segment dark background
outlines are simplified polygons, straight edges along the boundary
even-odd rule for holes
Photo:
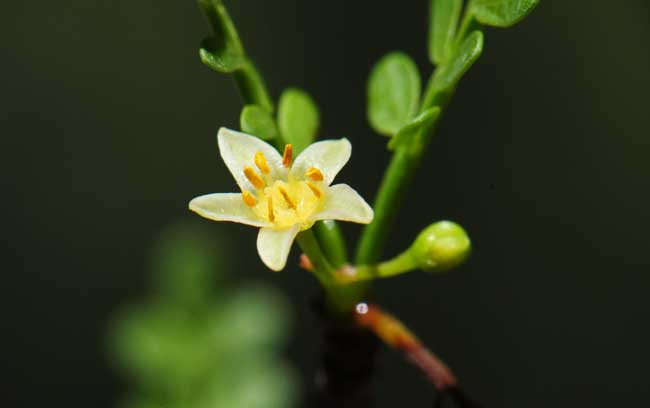
[[[525,22],[509,30],[487,30],[484,54],[461,84],[416,179],[417,194],[409,196],[386,254],[399,252],[426,223],[443,218],[459,221],[469,232],[476,248],[470,263],[444,277],[415,273],[377,284],[377,299],[411,326],[454,369],[473,395],[490,407],[617,406],[650,404],[647,374],[649,341],[650,231],[650,123],[647,103],[650,92],[650,7],[647,1],[545,1]],[[0,387],[3,406],[108,407],[125,386],[111,368],[104,339],[108,320],[117,305],[146,291],[149,244],[164,225],[188,214],[187,201],[202,193],[234,190],[234,184],[217,155],[215,135],[219,126],[237,127],[240,101],[230,79],[202,67],[197,55],[198,43],[209,31],[193,1],[66,0],[57,2],[4,1],[0,18],[1,65],[0,118],[2,201],[2,368],[7,374]],[[324,137],[348,137],[354,144],[353,158],[340,176],[370,200],[378,184],[387,155],[384,139],[370,131],[365,120],[365,81],[371,65],[388,50],[403,49],[415,58],[424,76],[430,69],[426,59],[427,1],[264,1],[227,1],[250,54],[256,59],[275,97],[285,86],[296,85],[310,91],[321,107]],[[267,279],[287,293],[295,305],[297,323],[288,353],[303,374],[305,385],[315,362],[315,329],[308,305],[317,287],[313,278],[294,267],[275,275],[265,270],[255,254],[255,229],[215,222],[211,227],[228,234],[238,248],[239,273],[248,278]],[[430,406],[434,394],[423,378],[397,354],[383,352],[376,387],[377,407]],[[357,226],[345,226],[356,237]]]

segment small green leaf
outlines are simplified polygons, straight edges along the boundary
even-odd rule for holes
[[[462,6],[462,0],[432,0],[430,8],[431,17],[430,20],[429,45],[429,57],[432,63],[436,64],[440,64],[446,61],[452,52],[455,35]]]
[[[231,73],[244,67],[246,60],[245,56],[239,53],[234,49],[214,37],[208,37],[202,41],[199,53],[200,59],[205,65],[218,72],[225,73]]]
[[[508,27],[517,23],[527,16],[539,3],[539,0],[473,0],[470,5],[471,12],[480,23],[487,25],[498,27]]]
[[[213,36],[203,40],[199,52],[202,62],[209,67],[219,72],[226,73],[230,73],[243,67],[246,62],[245,54],[236,30],[230,18],[226,9],[221,0],[198,0],[199,5],[211,26],[213,32]]]
[[[455,87],[465,73],[472,65],[481,54],[483,46],[483,34],[479,31],[475,31],[468,35],[456,51],[449,62],[442,66],[435,73],[433,79],[433,85],[436,89],[443,90],[447,90]]]
[[[401,52],[393,52],[383,57],[373,68],[370,74],[367,87],[368,107],[368,120],[375,131],[386,136],[393,136],[417,111],[420,94],[420,77],[416,65],[409,56]]]
[[[298,154],[306,147],[314,141],[319,126],[320,120],[318,109],[312,98],[305,92],[296,88],[289,88],[284,91],[280,97],[278,111],[278,126],[285,142],[293,146],[294,155]]]
[[[437,120],[440,114],[440,108],[436,106],[421,113],[399,130],[395,137],[390,140],[388,146],[389,150],[394,150],[401,146],[410,145],[410,148],[415,152],[424,148],[425,141],[425,137]]]
[[[240,126],[242,131],[249,134],[264,140],[268,140],[275,139],[278,135],[278,130],[273,117],[268,111],[257,105],[246,105],[243,109],[240,116]]]

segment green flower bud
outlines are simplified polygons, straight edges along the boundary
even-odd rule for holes
[[[440,221],[430,225],[419,234],[409,249],[409,253],[415,260],[419,268],[428,271],[442,272],[459,265],[466,260],[470,253],[471,247],[471,242],[463,228],[457,224],[449,221]]]

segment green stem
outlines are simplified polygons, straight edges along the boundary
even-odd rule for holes
[[[308,257],[313,267],[313,273],[321,283],[326,294],[327,303],[331,310],[338,314],[347,314],[351,313],[358,302],[362,300],[366,293],[367,289],[367,283],[355,283],[345,284],[338,281],[335,274],[336,272],[329,262],[322,250],[312,230],[302,231],[297,237],[297,241],[302,250]]]
[[[214,35],[225,43],[228,43],[229,47],[238,53],[243,54],[244,52],[242,44],[237,31],[233,23],[225,6],[221,0],[197,0],[198,4],[212,29]]]
[[[408,250],[389,260],[376,265],[361,265],[354,268],[353,272],[349,278],[348,276],[349,282],[356,282],[367,281],[379,278],[386,278],[406,273],[418,268],[417,262],[412,255],[409,250]]]
[[[376,268],[376,272],[379,277],[390,277],[409,272],[417,268],[418,266],[416,261],[409,250],[408,250],[387,261],[380,263]]]
[[[313,267],[313,272],[314,274],[326,289],[334,286],[335,282],[334,274],[335,270],[328,261],[319,244],[312,230],[312,229],[301,232],[296,239],[301,249],[309,259]]]
[[[434,126],[423,138],[422,148],[413,150],[407,145],[401,145],[395,150],[390,163],[384,175],[374,203],[375,216],[372,222],[364,228],[357,250],[355,263],[359,265],[376,263],[379,259],[393,223],[395,216],[408,189],[421,160],[422,154],[426,151],[426,147],[438,126]],[[435,106],[440,106],[441,114],[451,98],[453,90],[442,91],[433,86],[435,72],[431,77],[420,109],[420,113]]]
[[[374,220],[364,228],[359,244],[355,261],[357,265],[373,264],[378,260],[389,233],[398,208],[409,186],[419,162],[419,155],[412,154],[407,147],[399,147],[394,153],[384,176],[374,204]]]
[[[240,69],[233,72],[233,78],[240,94],[246,105],[247,104],[254,104],[259,106],[270,112],[273,112],[273,103],[266,86],[259,72],[252,61],[248,58],[246,64]]]
[[[438,106],[442,109],[447,106],[455,91],[455,87],[444,89],[440,89],[435,78],[436,74],[442,68],[438,68],[430,77],[427,84],[422,101],[422,111],[430,108],[434,106]]]
[[[347,263],[347,252],[344,239],[341,231],[337,223],[332,220],[327,220],[316,223],[314,227],[316,235],[323,248],[323,250],[331,264],[336,268],[340,268]]]
[[[402,144],[395,150],[388,169],[385,173],[374,204],[375,214],[374,221],[363,230],[355,259],[357,264],[372,264],[377,262],[387,239],[392,222],[401,202],[401,198],[409,186],[425,148],[412,152],[408,152],[408,146]],[[435,106],[439,106],[442,113],[450,101],[455,91],[455,86],[446,85],[441,88],[440,83],[440,75],[444,75],[447,68],[444,64],[437,68],[430,78],[423,96],[420,113]],[[461,44],[468,34],[474,31],[479,25],[474,16],[472,7],[473,1],[470,1],[466,8],[465,14],[456,36],[456,43]],[[426,145],[435,132],[435,126],[423,137],[423,147]]]

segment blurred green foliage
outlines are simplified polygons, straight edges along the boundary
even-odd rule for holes
[[[134,391],[118,405],[125,408],[163,407],[168,408],[211,408],[215,407],[278,408],[291,406],[296,398],[294,377],[291,370],[277,354],[289,329],[288,308],[283,298],[270,288],[259,285],[236,286],[228,284],[225,240],[213,236],[197,225],[182,223],[168,228],[160,237],[153,251],[153,291],[145,300],[125,306],[117,315],[111,328],[109,340],[112,355],[118,368],[131,382]]]

